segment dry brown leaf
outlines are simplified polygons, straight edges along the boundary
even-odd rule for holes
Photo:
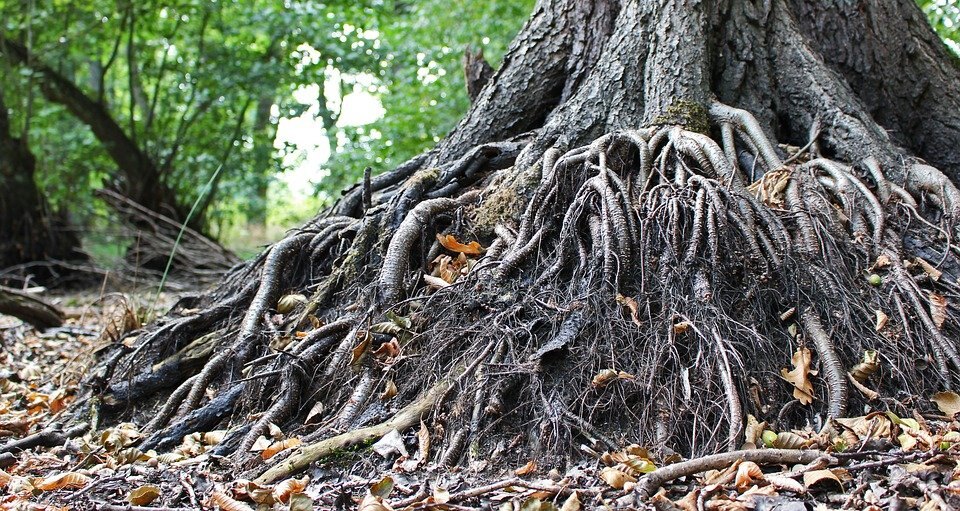
[[[417,434],[418,442],[418,451],[421,462],[425,462],[429,459],[430,445],[430,433],[425,423],[421,420],[420,428]]]
[[[564,502],[561,507],[559,511],[581,511],[582,505],[580,501],[578,492],[574,490],[570,495]]]
[[[301,479],[291,478],[284,480],[276,485],[273,490],[273,497],[278,501],[286,504],[292,494],[302,492],[306,487],[309,480],[309,476],[306,476]]]
[[[0,468],[0,489],[6,488],[6,487],[10,482],[13,478],[10,474]]]
[[[764,475],[760,467],[755,462],[745,461],[739,465],[735,478],[735,486],[741,491],[745,491],[756,482],[764,480]]]
[[[934,394],[931,399],[938,407],[943,414],[952,418],[960,411],[960,395],[951,391],[947,391]]]
[[[161,491],[159,487],[152,485],[143,485],[131,491],[127,499],[130,504],[137,506],[143,506],[149,504],[161,495]]]
[[[875,327],[875,331],[880,332],[888,324],[889,318],[887,314],[880,310],[875,311],[876,316]]]
[[[808,489],[815,485],[829,481],[835,482],[842,489],[842,483],[839,477],[832,470],[826,469],[814,470],[803,473],[803,480],[804,486]]]
[[[78,489],[83,487],[92,480],[90,477],[78,472],[67,472],[47,477],[33,483],[33,485],[36,489],[44,491],[50,491],[64,489]]]
[[[465,244],[459,242],[452,234],[442,235],[438,234],[437,239],[444,248],[451,251],[469,255],[479,255],[483,253],[484,249],[479,243],[475,241]]]
[[[307,297],[301,294],[290,294],[284,296],[279,299],[276,308],[277,312],[284,315],[290,313],[302,304],[306,304],[308,301]]]
[[[793,396],[803,404],[807,405],[813,402],[813,385],[809,378],[811,362],[811,353],[809,349],[805,347],[799,347],[790,360],[795,368],[789,372],[785,368],[781,369],[781,377],[794,386]]]
[[[622,379],[630,380],[635,378],[635,376],[629,373],[612,369],[605,369],[597,373],[592,380],[592,384],[594,387],[601,388],[615,380]]]
[[[394,358],[400,354],[400,346],[395,337],[389,341],[382,344],[372,353],[374,357],[380,360],[389,360]]]
[[[889,257],[884,254],[880,254],[876,259],[873,265],[869,269],[871,272],[875,269],[881,269],[886,267],[890,265],[891,261]]]
[[[303,442],[298,438],[289,438],[275,442],[261,452],[262,460],[266,460],[284,450],[298,446]]]
[[[941,328],[947,317],[947,301],[944,296],[934,292],[929,292],[929,306],[931,317],[937,328]]]
[[[879,393],[867,387],[856,378],[853,373],[847,373],[849,380],[853,386],[863,394],[870,401],[877,399],[879,397]]]
[[[704,485],[723,485],[731,482],[734,480],[739,467],[743,460],[737,460],[729,466],[721,471],[719,470],[709,471],[705,474],[704,481]]]
[[[379,397],[382,401],[386,401],[391,399],[397,395],[398,389],[395,383],[391,378],[386,382],[384,390]]]
[[[362,336],[362,340],[352,349],[351,356],[350,365],[354,366],[358,364],[362,356],[366,353],[371,341],[371,336],[364,332],[357,334]]]
[[[434,289],[441,289],[450,286],[452,282],[449,282],[440,277],[436,277],[431,275],[424,274],[422,277],[427,286]]]
[[[618,293],[616,297],[616,301],[623,306],[627,307],[630,311],[632,320],[635,325],[642,327],[643,325],[639,317],[639,304],[634,298],[625,296]]]
[[[878,352],[874,350],[865,350],[863,356],[862,361],[854,366],[850,372],[852,377],[857,381],[863,383],[879,369],[878,356]]]
[[[790,491],[796,493],[801,494],[806,492],[805,487],[800,483],[794,479],[785,476],[781,474],[768,474],[764,477],[771,485],[778,489]]]
[[[813,441],[792,432],[781,432],[777,434],[776,440],[772,443],[774,447],[784,449],[799,449],[804,448],[812,444]]]
[[[623,489],[625,484],[629,482],[634,484],[637,480],[636,478],[614,467],[604,467],[600,472],[599,477],[608,485],[615,489]]]
[[[757,446],[761,444],[762,440],[761,439],[763,431],[768,427],[767,421],[759,422],[756,417],[749,413],[747,419],[747,424],[744,431],[745,439],[745,444],[753,444],[753,446]]]
[[[934,282],[938,281],[942,275],[942,271],[939,270],[932,265],[923,258],[918,257],[914,259],[916,263],[919,264],[924,271]]]
[[[524,476],[532,473],[537,470],[537,465],[535,461],[531,460],[523,466],[519,468],[514,471],[515,475],[520,476]]]
[[[218,490],[212,493],[209,499],[209,501],[223,511],[255,511],[250,506],[231,497],[222,491]]]
[[[293,493],[289,499],[289,511],[314,511],[314,504],[313,499],[304,493]]]
[[[673,333],[677,335],[682,334],[688,331],[693,325],[688,321],[681,321],[673,325]]]

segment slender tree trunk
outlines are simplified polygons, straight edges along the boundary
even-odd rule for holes
[[[884,407],[848,387],[848,374],[868,351],[879,350],[889,373],[859,382],[887,396],[924,395],[960,384],[960,317],[951,302],[957,291],[960,191],[952,181],[954,121],[947,110],[919,111],[929,90],[901,91],[891,74],[906,53],[923,56],[910,64],[912,79],[938,82],[947,106],[960,96],[948,59],[911,2],[867,0],[820,9],[820,2],[793,0],[542,0],[459,125],[436,148],[349,190],[337,204],[235,271],[203,301],[200,312],[148,327],[135,357],[121,358],[107,396],[130,403],[173,385],[156,374],[180,366],[172,353],[194,340],[216,345],[194,370],[178,372],[177,386],[145,427],[152,435],[143,448],[169,445],[190,430],[215,427],[236,408],[259,418],[223,443],[260,473],[259,483],[275,480],[358,438],[425,420],[444,433],[439,463],[456,464],[469,454],[511,456],[515,445],[544,463],[560,464],[579,455],[572,447],[591,439],[610,448],[631,442],[695,453],[740,447],[748,413],[783,430],[804,423]],[[310,444],[270,469],[245,454],[272,422],[299,431]],[[322,427],[303,425],[315,402],[323,403]],[[817,375],[802,368],[805,354],[813,354]],[[387,407],[393,418],[374,424]],[[837,31],[860,31],[862,41]],[[916,157],[941,164],[946,174]]]

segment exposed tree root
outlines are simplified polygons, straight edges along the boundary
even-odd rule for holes
[[[580,147],[539,149],[527,138],[482,145],[437,168],[423,167],[426,156],[350,191],[328,216],[317,218],[231,275],[192,315],[172,318],[144,334],[135,349],[112,354],[106,396],[131,402],[159,390],[157,374],[177,375],[149,424],[147,446],[167,445],[187,433],[233,420],[237,460],[247,467],[260,462],[248,450],[272,423],[310,443],[271,467],[254,466],[262,483],[280,479],[335,451],[425,421],[441,438],[432,446],[433,462],[457,464],[464,456],[541,457],[559,462],[576,455],[582,442],[613,445],[636,442],[697,455],[740,446],[747,413],[785,428],[805,420],[823,421],[878,402],[848,391],[847,374],[868,349],[881,352],[883,378],[868,384],[884,397],[902,391],[924,394],[955,385],[960,366],[957,311],[935,297],[958,295],[956,232],[960,192],[932,166],[911,166],[905,178],[882,159],[846,163],[797,155],[787,160],[750,113],[717,103],[706,109],[711,135],[671,123],[610,133]],[[775,378],[804,344],[815,352],[814,403],[785,406],[794,388]],[[764,450],[757,453],[729,453],[711,461],[770,456],[785,462],[811,460],[821,454]],[[642,483],[648,492],[674,477],[713,467],[682,465],[663,468]],[[305,414],[321,402],[317,425],[304,426]],[[890,319],[878,332],[874,322],[878,310]],[[525,157],[537,162],[528,168],[509,167]],[[750,378],[765,382],[750,395]],[[913,363],[933,356],[931,369]],[[146,364],[153,368],[140,375],[130,372]]]

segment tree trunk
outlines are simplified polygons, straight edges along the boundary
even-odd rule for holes
[[[349,190],[339,203],[237,270],[203,300],[199,314],[183,315],[179,309],[141,336],[134,356],[108,356],[114,376],[105,393],[114,403],[141,402],[143,397],[176,386],[145,428],[153,435],[143,448],[162,445],[192,429],[214,428],[231,409],[259,416],[251,425],[238,418],[223,448],[269,481],[286,475],[355,437],[424,420],[443,434],[435,460],[454,465],[468,456],[499,456],[511,465],[536,455],[541,467],[573,459],[590,439],[601,449],[634,442],[693,454],[740,447],[747,413],[779,429],[879,406],[848,387],[848,374],[869,349],[879,351],[885,378],[857,381],[888,399],[905,393],[921,397],[958,384],[960,319],[955,308],[960,202],[947,127],[890,136],[891,130],[951,121],[948,113],[919,110],[925,97],[897,90],[879,75],[873,86],[849,73],[893,69],[891,41],[923,53],[911,75],[947,80],[949,64],[913,5],[902,1],[894,11],[879,0],[858,1],[859,15],[886,44],[861,45],[863,66],[846,68],[829,33],[837,16],[808,2],[733,0],[542,0],[461,123],[436,148]],[[246,453],[272,422],[312,443],[268,470]],[[215,344],[198,368],[161,381],[156,376],[199,340]],[[813,352],[817,375],[791,367],[806,348]],[[948,105],[960,96],[960,81],[937,91]],[[316,402],[324,404],[318,426],[303,424]],[[916,159],[942,163],[947,174]]]
[[[79,239],[63,217],[54,213],[38,190],[34,178],[35,160],[24,140],[13,136],[6,107],[0,89],[0,220],[0,269],[31,262],[50,260],[77,261],[86,258],[79,250]],[[42,279],[50,275],[29,272]]]
[[[38,76],[37,82],[47,100],[63,106],[80,121],[89,127],[106,152],[117,165],[118,171],[111,187],[147,209],[181,221],[186,219],[186,212],[176,200],[175,193],[163,183],[157,166],[112,117],[104,105],[89,97],[72,81],[41,61],[19,42],[0,36],[0,51],[11,63],[29,66]]]

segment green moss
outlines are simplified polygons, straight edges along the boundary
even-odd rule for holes
[[[664,113],[655,118],[653,122],[654,125],[678,125],[682,126],[688,130],[704,134],[709,134],[710,130],[709,119],[707,108],[703,105],[694,101],[684,100],[676,100],[667,107]]]
[[[514,222],[518,221],[523,212],[530,194],[539,182],[539,164],[524,172],[518,173],[504,173],[502,178],[493,180],[485,188],[492,191],[485,195],[484,200],[470,212],[472,224],[480,235],[490,235],[497,224]]]

